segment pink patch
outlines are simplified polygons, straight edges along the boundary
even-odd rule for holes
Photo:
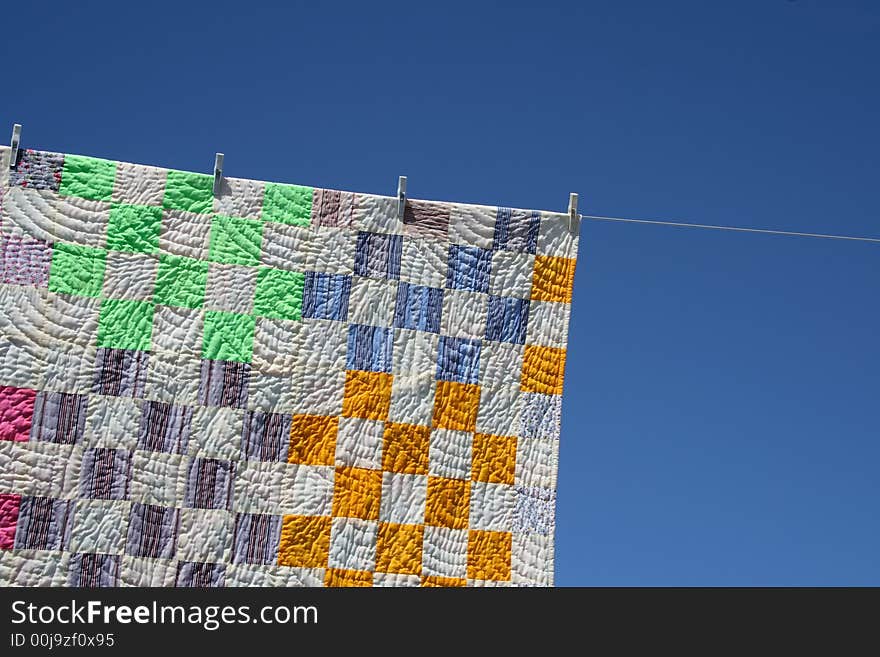
[[[0,550],[11,550],[14,546],[14,541],[21,499],[21,495],[7,494],[0,494]]]
[[[0,440],[8,440],[24,442],[28,441],[31,427],[36,391],[28,389],[0,386]]]

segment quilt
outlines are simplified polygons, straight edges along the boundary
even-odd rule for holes
[[[558,453],[564,369],[578,238],[567,214],[409,199],[399,217],[397,198],[224,177],[215,195],[211,175],[26,149],[12,163],[10,148],[0,150],[0,584],[30,586],[552,586]]]

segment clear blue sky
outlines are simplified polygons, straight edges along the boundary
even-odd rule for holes
[[[398,175],[407,174],[412,197],[563,210],[570,190],[580,192],[585,213],[880,236],[880,88],[880,9],[875,2],[757,0],[732,2],[535,2],[333,3],[179,2],[18,3],[3,10],[1,126],[21,121],[25,146],[209,172],[215,151],[225,151],[227,175],[393,195]],[[560,460],[556,582],[561,585],[719,585],[880,584],[880,431],[880,302],[880,245],[591,222],[583,226],[572,317]]]

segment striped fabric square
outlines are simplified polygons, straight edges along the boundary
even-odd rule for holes
[[[392,329],[377,326],[351,325],[348,333],[346,369],[379,372],[390,372],[392,367],[393,333]]]
[[[216,509],[226,509],[231,508],[233,480],[233,464],[229,461],[211,458],[194,458],[189,463],[184,501],[185,506],[191,508]]]
[[[97,352],[93,390],[97,394],[138,398],[143,396],[148,366],[149,352],[137,350],[105,348],[99,348]]]
[[[33,419],[31,427],[31,439],[35,440],[69,445],[78,443],[82,438],[85,428],[88,397],[79,394],[56,392],[39,392],[35,399]]]
[[[346,228],[352,225],[356,203],[356,195],[352,193],[315,188],[312,207],[312,224],[318,226]]]
[[[164,402],[156,401],[147,401],[143,403],[139,428],[137,448],[143,450],[170,453],[186,453],[191,427],[193,408],[188,406],[179,406]]]
[[[251,368],[250,364],[236,361],[208,360],[202,360],[201,365],[199,391],[199,403],[206,406],[244,408],[246,405]]]
[[[359,232],[357,238],[355,254],[355,264],[354,273],[360,276],[378,278],[399,279],[403,239],[400,235]]]
[[[175,586],[180,587],[199,588],[218,587],[223,587],[225,584],[226,569],[224,564],[218,563],[180,562],[178,564]]]
[[[21,498],[18,514],[14,548],[18,549],[37,550],[64,550],[68,547],[73,518],[74,501],[54,499],[47,497],[32,497],[26,496]]]
[[[503,250],[534,254],[536,253],[538,235],[541,219],[540,213],[536,211],[513,210],[513,209],[500,207],[497,212],[497,216],[494,237],[493,248],[497,250]]]
[[[287,460],[291,432],[292,416],[288,414],[270,413],[259,411],[246,412],[243,421],[243,426],[241,446],[241,457],[245,460],[267,461],[282,462]]]
[[[412,235],[419,235],[428,237],[447,238],[450,218],[450,208],[448,204],[422,202],[418,201],[411,201],[406,204],[403,222],[405,232]]]
[[[453,244],[449,248],[446,288],[466,290],[485,293],[489,291],[492,256],[492,251],[476,247],[472,247]]]
[[[131,478],[131,452],[126,450],[105,448],[95,448],[84,451],[80,479],[80,497],[91,499],[123,500],[128,498]]]
[[[72,587],[89,587],[89,588],[118,586],[119,582],[122,558],[118,555],[89,553],[75,553],[70,556],[68,567],[68,585]]]
[[[481,342],[477,340],[441,336],[439,346],[436,375],[438,380],[459,382],[465,384],[476,384],[479,380]]]
[[[126,554],[137,557],[162,558],[168,559],[174,556],[176,549],[176,544],[179,527],[179,509],[146,504],[133,503],[131,508],[126,547]]]
[[[306,272],[304,282],[302,317],[306,319],[323,319],[341,321],[345,321],[348,316],[349,299],[351,288],[351,276],[333,274],[317,272]]]
[[[250,514],[237,514],[235,523],[233,563],[262,564],[274,564],[277,560],[277,551],[280,538],[281,516]]]
[[[529,313],[529,300],[510,297],[489,296],[486,336],[486,340],[524,344],[526,339]]]
[[[398,285],[394,319],[394,326],[398,328],[411,329],[436,333],[440,333],[443,303],[443,289],[435,288],[402,282]]]

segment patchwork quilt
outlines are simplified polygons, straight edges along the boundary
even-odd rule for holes
[[[213,176],[78,156],[27,150],[10,166],[10,148],[0,150],[0,584],[34,586],[381,586],[552,585],[558,444],[565,357],[578,237],[564,214],[409,199],[400,218],[396,198],[225,177],[214,195]]]

